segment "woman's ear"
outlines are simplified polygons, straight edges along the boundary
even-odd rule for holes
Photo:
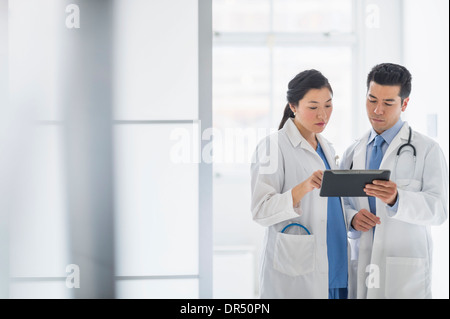
[[[293,104],[289,103],[289,106],[291,110],[294,114],[295,115],[297,111],[296,112],[296,108]]]

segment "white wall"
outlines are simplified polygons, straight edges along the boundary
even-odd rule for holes
[[[187,132],[191,134],[185,145],[193,154],[191,138],[199,119],[207,127],[211,106],[204,97],[209,95],[210,81],[202,86],[200,81],[212,73],[206,59],[212,48],[203,42],[200,19],[210,20],[207,10],[209,1],[187,0],[154,1],[142,0],[116,0],[115,25],[115,97],[116,185],[117,225],[116,229],[117,249],[117,273],[121,280],[118,286],[118,296],[124,298],[187,298],[208,297],[212,295],[212,269],[207,268],[212,262],[212,239],[204,235],[212,226],[203,223],[211,185],[204,183],[208,173],[203,164],[193,161],[179,163],[171,156],[183,140],[177,132]],[[205,27],[206,37],[211,34]],[[205,253],[205,246],[211,250]]]
[[[417,130],[429,135],[438,141],[446,157],[448,166],[449,152],[449,101],[448,97],[449,77],[449,0],[404,0],[403,44],[404,48],[404,62],[410,71],[413,77],[411,99],[404,118]],[[449,298],[449,224],[448,219],[442,226],[432,227],[434,246],[433,263],[433,298]],[[433,127],[433,119],[436,120],[437,127]]]
[[[376,64],[388,62],[402,64],[402,29],[401,25],[402,9],[402,0],[360,0],[356,1],[357,21],[358,52],[356,57],[358,61],[357,71],[355,75],[353,94],[356,96],[354,108],[354,120],[351,124],[355,126],[353,130],[356,138],[366,132],[370,126],[367,117],[365,106],[365,98],[367,90],[366,83],[367,76],[370,71]]]

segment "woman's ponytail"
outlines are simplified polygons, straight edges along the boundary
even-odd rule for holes
[[[290,107],[289,103],[287,103],[286,108],[285,106],[283,117],[281,121],[278,129],[280,130],[284,125],[289,118],[294,118],[295,116]]]

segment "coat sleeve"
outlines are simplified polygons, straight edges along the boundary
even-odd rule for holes
[[[387,215],[401,221],[419,225],[440,225],[447,219],[448,191],[448,170],[444,156],[438,144],[434,144],[424,159],[424,165],[421,185],[418,185],[418,189],[411,189],[407,187],[403,188],[398,185],[398,197],[399,199],[397,212],[387,210]]]
[[[251,208],[253,220],[263,226],[269,226],[290,219],[297,217],[301,214],[300,204],[294,207],[291,189],[282,193],[284,182],[284,164],[283,155],[278,145],[277,135],[273,135],[264,140],[258,145],[252,160],[251,169]]]

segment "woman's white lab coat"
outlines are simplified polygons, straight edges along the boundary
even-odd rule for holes
[[[406,121],[403,126],[386,151],[379,169],[391,169],[391,180],[397,184],[399,201],[396,213],[380,200],[376,198],[376,214],[382,222],[376,226],[375,231],[361,232],[352,231],[348,234],[353,237],[351,258],[354,265],[354,272],[350,274],[352,285],[356,290],[349,291],[349,297],[366,298],[431,298],[432,239],[430,233],[430,226],[443,224],[447,217],[448,171],[443,153],[435,141],[413,130],[411,143],[418,150],[415,165],[411,148],[405,147],[396,165],[396,153],[400,146],[408,141],[409,127]],[[347,150],[343,157],[341,168],[349,168],[352,161],[354,169],[365,169],[367,143],[369,132]],[[367,197],[352,197],[344,200],[347,219],[349,226],[354,215],[363,208],[370,211]]]
[[[319,155],[303,137],[290,118],[282,129],[262,140],[258,145],[251,167],[251,177],[252,195],[251,208],[254,221],[267,228],[265,236],[260,277],[260,298],[328,298],[328,281],[327,232],[327,197],[319,197],[319,190],[315,189],[305,195],[298,205],[294,208],[291,189],[308,178],[315,170],[324,170],[325,166]],[[318,134],[317,138],[323,150],[331,168],[336,168],[335,153],[330,143]],[[282,228],[291,223],[299,223],[303,225],[310,231],[312,235],[296,235],[281,233]]]

